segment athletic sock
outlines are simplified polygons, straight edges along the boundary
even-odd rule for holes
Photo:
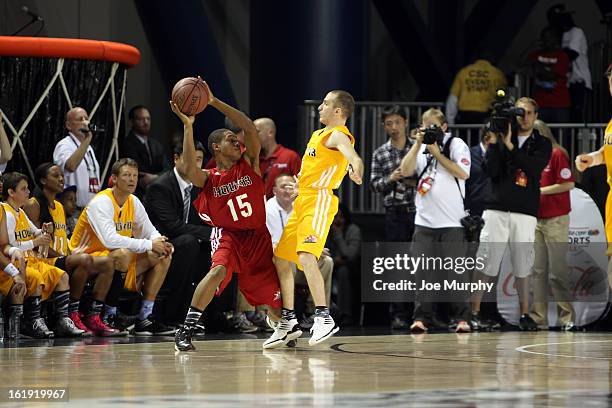
[[[148,318],[148,316],[152,314],[154,304],[154,300],[147,300],[143,299],[142,302],[140,311],[138,317],[139,320],[142,321]]]
[[[41,296],[32,296],[27,298],[25,302],[25,306],[26,316],[27,320],[31,322],[41,317]]]
[[[70,298],[70,302],[68,307],[68,311],[70,314],[75,313],[79,311],[80,301],[80,299],[75,299],[71,297]]]
[[[296,316],[294,310],[290,309],[282,308],[281,313],[281,318],[288,320],[296,319]]]
[[[58,318],[68,317],[69,292],[69,290],[65,291],[56,291],[54,299],[56,311]]]
[[[195,307],[191,306],[188,311],[185,319],[184,324],[185,328],[190,329],[192,329],[198,322],[203,312]]]
[[[325,306],[319,306],[315,307],[315,317],[328,317],[330,313],[329,310],[329,308]]]

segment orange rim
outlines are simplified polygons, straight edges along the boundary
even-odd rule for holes
[[[0,36],[0,56],[27,57],[66,58],[72,59],[95,60],[101,60],[113,62],[118,62],[130,66],[136,65],[140,60],[140,51],[136,48],[130,45],[115,42],[79,39],[53,38],[16,37]]]

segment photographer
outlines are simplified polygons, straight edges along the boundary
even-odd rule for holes
[[[465,180],[469,178],[470,164],[470,152],[468,146],[461,139],[455,138],[446,132],[448,127],[444,114],[438,109],[430,109],[422,114],[422,127],[417,131],[415,143],[401,162],[401,172],[404,177],[415,175],[418,177],[417,184],[415,229],[412,250],[414,256],[457,257],[465,257],[464,231],[461,225],[461,220],[465,215],[463,199],[465,195]],[[415,304],[414,321],[410,330],[414,332],[425,332],[435,321],[432,301],[433,293],[417,291]],[[460,298],[451,305],[451,318],[456,324],[456,332],[470,332],[470,327],[467,323],[467,300]],[[444,271],[428,271],[419,269],[416,274],[418,285],[424,280],[433,281],[439,278]],[[466,274],[453,274],[453,279],[463,282],[467,280]],[[443,247],[440,243],[452,243]]]
[[[94,151],[91,145],[93,133],[90,128],[89,114],[83,108],[75,107],[67,111],[65,125],[68,135],[59,141],[55,147],[52,160],[64,171],[65,179],[65,186],[77,186],[77,206],[80,212],[100,190],[100,168]]]
[[[537,330],[537,325],[529,315],[529,277],[533,263],[534,253],[533,247],[540,197],[540,180],[542,172],[550,159],[552,149],[551,142],[534,129],[534,123],[538,115],[538,106],[534,99],[523,97],[517,101],[514,108],[507,102],[497,102],[491,121],[491,128],[497,135],[497,140],[488,147],[485,159],[485,170],[491,178],[491,192],[486,201],[483,217],[485,224],[480,236],[481,245],[477,256],[487,259],[485,268],[475,272],[475,280],[485,282],[498,275],[506,244],[510,243],[510,252],[519,300],[521,317],[519,325],[522,330]],[[472,301],[472,320],[478,320],[483,291],[474,293]]]

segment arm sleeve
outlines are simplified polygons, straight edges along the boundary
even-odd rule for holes
[[[451,148],[450,159],[455,163],[467,174],[469,179],[470,172],[471,156],[469,147],[461,139],[457,138],[453,138]]]
[[[38,236],[42,234],[43,232],[41,228],[39,228],[24,214],[25,215],[30,227],[30,228],[33,232],[35,236]]]
[[[392,183],[389,182],[389,178],[384,176],[381,161],[379,154],[375,151],[372,157],[372,164],[371,175],[370,179],[372,188],[375,192],[380,193],[386,193],[392,187]]]
[[[456,95],[450,94],[447,99],[446,104],[446,117],[449,124],[455,124],[455,120],[458,112],[458,105],[457,107],[458,99]]]
[[[533,155],[529,155],[517,146],[509,153],[512,161],[530,177],[539,177],[550,160],[552,148],[550,141],[541,136],[538,136],[539,140]]]
[[[65,168],[66,161],[69,159],[72,154],[76,149],[71,148],[69,144],[60,141],[56,146],[53,153],[53,159],[54,163],[58,165],[64,171],[66,171]]]
[[[147,239],[137,239],[123,236],[117,233],[113,219],[114,209],[113,205],[109,198],[104,196],[98,196],[91,201],[86,209],[88,221],[102,244],[110,250],[124,248],[137,253],[143,253],[152,249],[152,242]],[[136,213],[135,215],[135,222],[138,223]]]

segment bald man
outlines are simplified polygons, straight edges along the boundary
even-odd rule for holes
[[[265,185],[266,200],[274,196],[273,190],[275,178],[282,173],[293,175],[297,175],[300,171],[301,165],[301,161],[300,157],[296,152],[277,143],[276,138],[276,126],[273,120],[269,118],[260,118],[253,121],[257,129],[262,148],[260,154],[260,169]]]
[[[85,207],[89,202],[100,190],[100,168],[93,149],[91,146],[92,136],[89,126],[90,121],[87,111],[80,107],[75,107],[66,112],[65,127],[68,132],[67,136],[58,142],[54,150],[53,157],[54,163],[61,167],[64,172],[64,178],[65,186],[77,186],[76,203],[79,210]]]

